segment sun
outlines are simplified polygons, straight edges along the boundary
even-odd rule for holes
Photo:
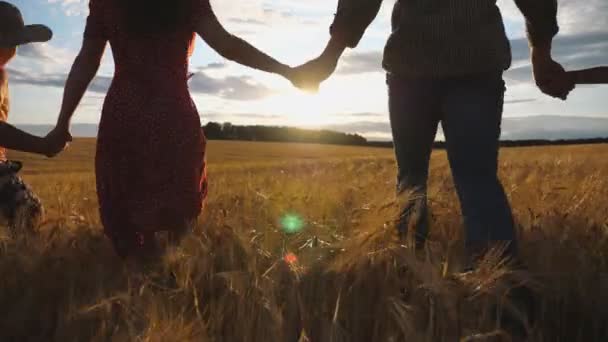
[[[290,90],[274,99],[273,104],[277,110],[284,113],[287,124],[291,126],[308,127],[322,126],[331,123],[331,104],[329,104],[322,94],[316,93],[308,93],[297,90]]]
[[[331,80],[321,86],[320,90],[315,93],[301,91],[292,87],[284,88],[282,92],[278,95],[266,100],[265,105],[269,111],[278,115],[284,116],[286,124],[292,126],[313,128],[336,124],[336,115],[350,111],[357,111],[365,107],[369,101],[369,96],[361,96],[361,84],[350,82],[338,79],[336,80]]]

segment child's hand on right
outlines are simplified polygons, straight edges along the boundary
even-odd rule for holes
[[[575,85],[578,84],[579,84],[579,80],[580,76],[578,71],[567,71],[566,73],[566,77],[568,80],[568,82],[570,82]]]
[[[581,70],[571,71],[567,73],[569,78],[576,84],[608,84],[608,67],[594,67],[596,68],[585,69]]]

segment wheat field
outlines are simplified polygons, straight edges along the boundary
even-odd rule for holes
[[[97,210],[93,170],[94,140],[77,140],[66,153],[54,160],[16,153],[10,156],[25,163],[22,175],[43,200],[47,214],[38,234],[10,237],[3,229],[0,241],[0,301],[3,314],[0,326],[0,341],[349,341],[517,341],[494,317],[495,307],[509,308],[505,295],[513,284],[524,282],[534,289],[538,303],[528,335],[530,341],[607,341],[608,333],[608,145],[503,149],[501,156],[501,178],[514,208],[523,257],[529,271],[514,270],[489,255],[475,272],[462,273],[462,223],[444,151],[434,152],[428,193],[432,217],[431,238],[424,253],[416,253],[398,239],[391,223],[394,218],[395,163],[391,149],[271,143],[209,142],[210,192],[206,207],[195,231],[179,248],[169,250],[161,265],[137,270],[118,259],[101,231]]]

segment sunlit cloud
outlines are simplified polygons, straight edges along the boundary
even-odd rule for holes
[[[60,6],[60,7],[66,16],[82,16],[88,14],[88,0],[48,0],[48,3],[54,6]]]

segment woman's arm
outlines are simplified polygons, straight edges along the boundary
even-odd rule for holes
[[[226,31],[210,8],[204,17],[199,18],[196,27],[197,32],[207,44],[222,56],[227,59],[252,68],[281,75],[287,78],[290,78],[291,71],[290,67],[279,62],[273,58],[267,55],[240,38],[233,35]]]
[[[576,84],[608,84],[608,67],[599,67],[595,68],[575,71],[568,72]]]
[[[89,85],[95,76],[99,68],[105,49],[106,41],[101,39],[89,39],[85,38],[80,52],[71,68],[65,87],[61,109],[57,124],[58,127],[69,131],[70,122],[73,115],[84,95]]]

